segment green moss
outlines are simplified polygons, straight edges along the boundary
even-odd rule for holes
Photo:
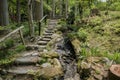
[[[47,58],[42,58],[39,62],[39,64],[43,64],[43,63],[47,62]]]

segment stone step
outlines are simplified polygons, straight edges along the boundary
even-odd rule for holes
[[[46,33],[54,33],[54,31],[52,30],[45,30]]]
[[[46,47],[46,45],[26,45],[26,49],[29,50],[34,50],[45,49]],[[43,42],[43,44],[44,44],[44,43]]]
[[[52,37],[47,35],[44,35],[43,38],[52,39]]]
[[[42,35],[47,35],[51,36],[53,33],[45,33]]]
[[[41,45],[47,45],[48,41],[38,41],[38,43],[36,44]]]
[[[45,30],[52,31],[53,31],[54,28],[48,28]]]
[[[37,51],[26,51],[22,53],[21,57],[32,56],[39,56],[39,52]]]
[[[43,36],[52,36],[53,34],[54,33],[50,34],[43,34]]]
[[[29,50],[38,50],[39,49],[39,45],[29,44],[31,45],[26,45],[26,49]]]
[[[30,65],[35,64],[39,62],[40,58],[39,56],[27,56],[25,57],[20,57],[15,60],[15,64],[16,64],[19,65],[17,64],[26,65]]]
[[[39,40],[50,42],[48,41],[52,40],[49,38],[43,38]]]
[[[33,73],[39,71],[40,67],[34,66],[14,66],[10,68],[6,71],[10,74],[21,74],[19,75],[28,74],[31,72]]]

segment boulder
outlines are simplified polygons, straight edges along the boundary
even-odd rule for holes
[[[54,58],[52,62],[53,62],[51,66],[49,63],[46,63],[42,65],[42,69],[40,69],[44,72],[43,73],[42,77],[50,79],[48,78],[50,78],[54,77],[58,75],[62,75],[63,73],[62,67],[58,59]]]
[[[79,55],[81,50],[80,45],[80,41],[77,39],[75,39],[71,41],[72,44],[76,53],[76,55]]]

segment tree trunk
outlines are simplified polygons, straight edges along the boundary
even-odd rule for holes
[[[40,15],[40,19],[42,19],[43,15],[43,0],[40,0],[40,12],[41,10]]]
[[[41,10],[40,12],[40,2],[38,2],[35,0],[34,5],[34,13],[33,11],[34,15],[34,19],[35,21],[39,21],[41,19],[40,14]]]
[[[62,16],[62,0],[60,0],[60,16]]]
[[[9,24],[8,9],[8,5],[7,0],[0,0],[0,26],[5,26]]]
[[[120,65],[112,65],[109,72],[109,80],[120,80]]]
[[[16,11],[17,17],[17,23],[20,24],[21,20],[20,7],[20,0],[17,0],[17,8],[16,9],[17,13]]]
[[[52,4],[53,2],[52,7],[52,17],[55,18],[55,0],[51,0],[53,1]]]
[[[38,20],[42,19],[43,15],[43,0],[40,0],[40,2],[36,1],[33,3],[35,3],[34,8],[34,20],[36,21],[40,21]]]
[[[68,13],[68,0],[64,0],[66,1],[65,4],[65,16],[67,19]]]
[[[32,8],[32,4],[33,0],[29,0],[28,3],[28,15],[29,23],[28,21],[29,26],[29,30],[30,36],[32,36],[33,38],[34,34],[34,30],[33,23],[33,19]]]

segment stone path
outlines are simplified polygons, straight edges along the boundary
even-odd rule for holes
[[[27,51],[25,52],[15,60],[13,65],[6,70],[7,74],[11,74],[16,76],[16,75],[19,77],[16,77],[20,79],[18,80],[32,80],[34,79],[29,79],[29,76],[27,79],[25,75],[27,75],[31,72],[34,73],[32,72],[36,72],[40,70],[40,68],[38,64],[41,59],[40,54],[41,53],[45,50],[46,50],[46,46],[51,39],[52,39],[52,35],[54,34],[55,26],[57,25],[57,21],[55,20],[50,20],[48,24],[48,26],[44,32],[43,35],[43,37],[39,38],[35,44],[31,45],[27,45],[27,49],[28,48],[32,51]],[[23,75],[24,76],[20,77],[19,76]],[[19,79],[14,79],[17,80]]]

